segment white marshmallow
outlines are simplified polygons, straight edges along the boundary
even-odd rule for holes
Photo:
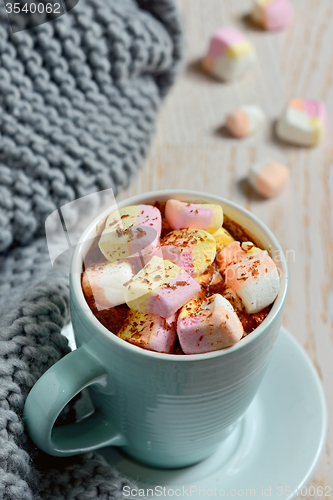
[[[233,288],[242,301],[248,314],[252,314],[260,311],[272,303],[275,299],[279,291],[280,283],[280,279],[276,265],[266,252],[261,253],[248,256],[238,263],[228,267],[225,273],[225,280],[228,285]]]
[[[223,307],[229,310],[231,314],[238,318],[233,307],[229,301],[223,296],[219,294],[215,294],[209,299],[208,299],[202,303],[201,308],[203,310],[213,309],[216,307]]]
[[[253,65],[256,60],[254,53],[250,53],[246,56],[237,58],[233,58],[221,57],[216,61],[213,73],[219,79],[227,81],[236,79],[248,71]]]
[[[239,31],[232,27],[224,27],[215,32],[212,36],[208,53],[203,62],[204,68],[210,73],[220,80],[231,80],[240,76],[247,71],[248,68],[251,67],[256,59],[254,47],[248,39]]]
[[[322,140],[326,126],[326,110],[324,105],[321,101],[315,100],[292,99],[288,104],[287,108],[277,124],[276,131],[279,138],[290,143],[302,146],[315,146]]]
[[[93,297],[98,310],[114,307],[125,303],[125,288],[124,284],[134,277],[134,272],[131,265],[127,262],[122,262],[97,264],[97,265],[88,268],[84,271],[82,279],[82,287],[86,296],[89,297]]]
[[[263,127],[265,122],[265,115],[261,108],[255,105],[247,105],[242,108],[246,113],[248,118],[248,123],[249,133],[252,133]]]
[[[254,282],[250,283],[241,290],[238,293],[245,307],[246,311],[250,314],[252,314],[260,311],[272,303],[278,294],[280,283],[279,277],[277,269],[276,269],[261,278],[259,282]]]

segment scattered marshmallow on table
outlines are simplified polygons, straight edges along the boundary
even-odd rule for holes
[[[99,242],[99,247],[102,253],[108,260],[112,262],[132,256],[152,254],[155,249],[159,245],[161,232],[161,213],[157,208],[150,205],[138,205],[121,208],[112,212],[108,217],[105,224],[105,228],[101,235]]]
[[[224,27],[215,32],[212,37],[210,42],[210,46],[207,54],[203,61],[203,65],[206,71],[221,80],[231,80],[240,76],[248,70],[255,63],[255,51],[253,46],[240,31],[232,27]]]
[[[151,313],[156,314],[164,318],[168,318],[187,302],[200,292],[201,288],[198,282],[176,264],[157,256],[153,256],[149,263],[134,276],[126,285],[125,294],[126,303],[131,309],[140,311],[144,313]]]
[[[242,301],[246,310],[250,314],[257,313],[272,303],[275,299],[279,291],[280,284],[280,280],[277,268],[275,263],[267,253],[262,253],[248,256],[238,263],[229,266],[225,272],[225,282],[235,291]]]
[[[288,167],[274,161],[264,159],[252,165],[249,171],[248,180],[253,189],[259,193],[262,197],[268,198],[276,195],[287,185],[289,178],[289,171]]]
[[[226,126],[230,133],[234,136],[238,138],[242,138],[247,136],[253,133],[263,127],[265,120],[265,116],[262,110],[258,106],[252,105],[247,105],[238,109],[232,113],[227,116],[226,121]]]
[[[176,339],[176,318],[174,314],[169,318],[166,319],[154,314],[145,314],[139,311],[130,310],[123,326],[117,335],[119,337],[139,347],[158,352],[161,352],[171,354],[173,351]]]
[[[322,141],[325,131],[327,123],[327,115],[325,106],[323,102],[319,100],[292,99],[289,102],[285,111],[282,116],[278,121],[276,131],[279,138],[287,142],[303,146],[314,146],[318,144]]]
[[[124,284],[130,280],[134,275],[133,269],[130,263],[124,261],[112,263],[108,262],[95,265],[86,269],[85,270],[82,277],[82,287],[84,292],[87,297],[93,297],[98,310],[114,307],[125,303],[125,288]]]
[[[291,6],[289,0],[254,0],[254,4],[251,18],[258,24],[262,27],[267,30],[275,30],[282,29],[290,23],[292,15]]]
[[[205,231],[196,229],[188,229],[175,230],[171,232],[162,239],[161,244],[162,253],[164,258],[173,262],[186,271],[191,277],[196,277],[202,274],[210,264],[214,261],[216,253],[216,243],[213,235]]]
[[[246,257],[247,253],[241,248],[239,241],[234,241],[222,249],[216,256],[216,261],[219,268],[220,272],[224,273],[229,265],[235,264],[242,261]]]
[[[182,350],[186,354],[195,354],[209,352],[232,346],[242,338],[244,331],[241,323],[234,309],[228,300],[219,294],[215,294],[203,301],[195,299],[184,305],[178,317],[177,324],[177,333]]]
[[[200,229],[212,233],[216,232],[223,224],[223,211],[221,205],[209,204],[198,204],[182,202],[174,199],[169,199],[166,204],[165,209],[165,216],[171,228],[176,230],[185,228]]]

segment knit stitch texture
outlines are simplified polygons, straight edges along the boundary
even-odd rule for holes
[[[163,98],[174,80],[181,52],[181,31],[178,15],[172,0],[83,0],[69,13],[52,22],[12,35],[3,4],[0,0],[0,266],[1,286],[0,309],[0,499],[12,500],[57,499],[85,500],[123,498],[122,487],[132,482],[112,469],[97,452],[66,459],[50,458],[37,449],[27,435],[22,420],[24,402],[32,386],[47,369],[69,351],[67,340],[61,334],[61,329],[68,321],[68,276],[52,271],[44,235],[45,219],[51,212],[71,201],[90,193],[112,187],[116,194],[128,185],[131,175],[135,173],[146,155],[154,128],[157,112]]]

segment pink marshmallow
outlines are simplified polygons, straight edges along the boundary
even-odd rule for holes
[[[246,311],[250,314],[257,313],[272,303],[275,299],[279,291],[280,283],[279,274],[275,263],[266,252],[249,255],[240,262],[229,266],[226,270],[225,275],[225,281],[237,294],[244,304]]]
[[[229,47],[237,44],[246,41],[245,36],[238,30],[230,26],[221,28],[215,32],[213,37],[212,37],[208,53],[208,57],[216,58],[224,56],[225,53]]]
[[[195,204],[187,203],[172,199],[167,201],[165,209],[165,216],[171,228],[176,230],[185,228],[200,229],[212,233],[216,232],[223,224],[223,212],[221,206],[212,204]]]
[[[323,102],[319,100],[311,99],[306,99],[304,100],[303,101],[303,108],[305,113],[311,118],[317,118],[321,121],[327,126],[328,119],[327,118],[327,113],[326,108]],[[300,100],[296,101],[297,102],[302,101]]]
[[[241,138],[246,137],[249,133],[248,115],[244,110],[240,109],[227,116],[226,122],[226,126],[230,133],[237,138]]]
[[[290,23],[291,19],[291,9],[289,0],[273,0],[266,6],[265,11],[265,28],[268,30],[275,30],[282,29]]]
[[[175,315],[165,319],[155,314],[145,314],[138,311],[131,310],[128,315],[122,328],[118,333],[117,336],[139,347],[158,352],[161,352],[171,354],[173,351],[176,339],[176,319]]]
[[[249,182],[253,188],[263,197],[268,198],[277,195],[287,185],[289,178],[289,168],[275,161],[265,160],[257,163],[252,166],[249,172]]]
[[[154,293],[149,302],[147,310],[163,317],[168,317],[176,312],[185,303],[199,293],[201,289],[199,284],[184,271],[182,271],[179,275],[168,283],[163,285],[156,293]]]
[[[292,15],[290,1],[288,0],[270,0],[264,3],[260,0],[254,0],[254,9],[252,15],[253,20],[262,26],[265,30],[275,30],[282,29],[290,23]]]
[[[154,313],[166,319],[173,314],[189,300],[193,298],[201,289],[200,285],[180,267],[169,261],[154,256],[145,267],[138,272],[126,285],[125,297],[127,303],[130,308],[145,313]]]
[[[214,294],[203,302],[198,299],[191,301],[183,307],[179,315],[177,323],[177,332],[180,344],[182,349],[185,354],[196,354],[209,352],[232,346],[242,338],[244,331],[241,323],[235,311],[229,301],[219,294]]]
[[[218,253],[216,257],[216,261],[221,272],[224,273],[228,266],[235,264],[242,261],[244,257],[248,254],[241,248],[239,241],[234,241],[225,247],[220,251]]]

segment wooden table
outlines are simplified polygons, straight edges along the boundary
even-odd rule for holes
[[[288,256],[290,275],[290,285],[284,320],[284,324],[307,351],[322,381],[326,393],[329,416],[328,435],[324,453],[310,485],[331,487],[333,496],[333,269],[333,133],[330,129],[323,144],[313,149],[293,147],[279,142],[274,135],[274,123],[289,97],[320,98],[325,102],[331,117],[333,109],[333,0],[293,0],[294,22],[286,31],[276,33],[258,31],[246,23],[246,15],[251,6],[251,0],[177,0],[183,16],[186,38],[186,55],[182,73],[167,99],[160,115],[150,155],[139,175],[133,180],[129,189],[121,194],[121,199],[137,193],[164,188],[184,188],[207,192],[228,198],[252,211],[274,232]],[[211,34],[216,28],[230,23],[244,30],[255,46],[258,54],[258,62],[254,70],[237,82],[224,84],[211,79],[201,72],[199,62],[206,49]],[[263,201],[249,190],[244,180],[250,164],[262,156],[270,156],[288,165],[291,171],[291,181],[289,187],[275,199]],[[226,114],[241,104],[258,104],[267,114],[267,125],[264,131],[244,140],[231,139],[224,131],[223,124]]]

